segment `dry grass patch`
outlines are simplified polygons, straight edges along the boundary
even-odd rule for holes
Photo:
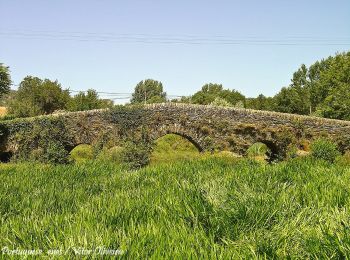
[[[3,116],[7,114],[7,108],[5,107],[0,107],[0,116]]]

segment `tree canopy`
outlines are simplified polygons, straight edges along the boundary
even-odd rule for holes
[[[322,71],[316,85],[318,90],[317,94],[321,97],[316,107],[316,114],[319,114],[321,116],[330,118],[350,120],[350,52],[338,55],[330,60],[327,69]]]
[[[223,89],[223,87],[221,84],[217,84],[209,83],[210,84],[205,84],[200,91],[196,92],[191,98],[191,102],[197,104],[205,104],[203,105],[211,104],[218,97],[225,100],[230,104],[233,106],[237,104],[238,102],[242,102],[244,105],[245,99],[245,98],[242,94],[235,90]]]
[[[135,104],[136,103],[161,103],[166,101],[166,92],[163,91],[163,87],[162,82],[151,79],[145,79],[147,80],[140,81],[136,86],[133,94],[132,95],[131,103]]]
[[[293,74],[290,85],[282,88],[274,97],[267,97],[260,95],[256,98],[248,98],[246,104],[247,108],[266,110],[272,110],[280,112],[319,116],[324,117],[338,119],[350,120],[350,52],[345,53],[339,53],[332,57],[318,61],[308,67],[304,64]]]
[[[292,82],[289,87],[283,88],[274,98],[276,111],[310,115],[316,115],[324,117],[339,119],[350,119],[350,70],[350,52],[337,54],[335,57],[330,57],[326,59],[316,62],[308,68],[303,64],[293,75]]]
[[[6,66],[1,63],[0,64],[0,98],[5,94],[9,93],[10,89],[11,82],[11,78],[9,70],[9,67]]]
[[[98,94],[95,89],[90,89],[86,91],[86,93],[82,91],[73,97],[71,99],[68,106],[68,110],[73,111],[80,111],[96,109],[107,108],[112,106],[113,102],[109,100],[104,100],[99,98]]]
[[[53,113],[56,110],[66,109],[68,103],[70,98],[68,90],[63,90],[60,84],[56,81],[51,81],[48,79],[43,80],[36,77],[26,76],[20,84],[18,89],[12,100],[10,100],[9,109],[10,113],[16,116],[21,117],[34,116]]]
[[[246,98],[246,107],[251,109],[260,110],[266,110],[270,111],[274,110],[274,101],[272,97],[267,97],[262,94],[261,94],[256,98]]]
[[[210,103],[210,105],[214,106],[218,106],[229,107],[233,105],[224,99],[219,97],[216,97],[213,102]]]

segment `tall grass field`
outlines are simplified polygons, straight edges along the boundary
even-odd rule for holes
[[[0,165],[0,243],[3,258],[9,257],[10,250],[27,249],[42,250],[40,256],[50,258],[50,254],[57,253],[56,258],[65,259],[77,256],[89,259],[96,257],[138,259],[158,259],[219,258],[223,259],[252,258],[348,258],[350,254],[350,187],[350,167],[338,164],[331,164],[306,158],[293,160],[274,165],[264,164],[248,159],[229,159],[216,157],[150,166],[137,171],[130,171],[116,164],[91,161],[74,165],[6,164]],[[10,255],[15,259],[19,255]]]
[[[200,154],[193,144],[177,135],[166,135],[158,140],[152,152],[150,166],[137,171],[131,170],[120,163],[121,146],[104,151],[94,159],[93,147],[86,145],[79,146],[70,153],[71,165],[59,165],[24,163],[0,164],[0,242],[1,258],[11,258],[16,259],[30,256],[34,258],[59,259],[76,258],[176,259],[200,258],[209,259],[225,259],[248,258],[262,259],[279,258],[348,258],[350,254],[350,215],[348,211],[350,203],[350,171],[349,158],[332,163],[307,157],[294,159],[276,164],[267,164],[264,159],[267,150],[258,143],[249,149],[248,158],[237,158],[233,153]]]

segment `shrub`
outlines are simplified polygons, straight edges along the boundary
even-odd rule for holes
[[[244,107],[244,102],[243,101],[239,101],[233,106],[236,108],[244,108],[245,106]]]
[[[298,140],[293,132],[289,128],[285,127],[281,127],[280,131],[277,134],[275,138],[277,141],[278,139],[278,159],[283,159],[287,154],[289,147],[293,145],[297,145],[298,141]]]
[[[214,149],[214,143],[213,139],[209,136],[206,136],[203,141],[203,146],[206,150],[213,151]]]
[[[121,152],[121,156],[122,162],[126,164],[132,169],[138,169],[145,166],[149,164],[150,160],[150,154],[151,150],[149,145],[143,142],[137,143],[131,141],[127,141],[125,145],[123,150]]]
[[[195,158],[199,158],[201,154],[199,152],[195,145],[185,138],[181,136],[174,134],[168,134],[164,136],[157,139],[154,144],[152,151],[150,164],[168,163],[186,160],[190,160]]]
[[[327,161],[333,163],[338,155],[340,155],[339,151],[337,149],[337,145],[330,141],[326,139],[319,139],[314,141],[311,145],[311,154],[313,158]]]

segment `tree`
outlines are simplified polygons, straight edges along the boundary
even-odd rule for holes
[[[37,116],[37,115],[48,114],[52,113],[56,110],[66,109],[70,98],[68,90],[63,90],[60,84],[56,81],[51,81],[47,79],[43,80],[36,77],[27,76],[20,84],[20,85],[12,100],[10,100],[9,105],[9,112],[14,115],[18,117]]]
[[[294,87],[295,86],[288,86],[290,87],[285,87],[281,89],[281,90],[274,98],[276,111],[287,113],[303,114],[305,115],[309,114],[309,109],[310,109],[307,96],[308,96],[308,93],[306,89],[298,86]]]
[[[291,87],[293,89],[295,97],[297,98],[296,102],[295,112],[293,113],[304,114],[310,114],[311,112],[310,91],[310,85],[308,77],[308,69],[303,63],[301,66],[293,75]]]
[[[86,93],[84,92],[80,92],[71,99],[68,109],[71,111],[82,111],[86,110],[99,109],[111,107],[114,104],[109,100],[105,100],[99,99],[98,95],[96,91],[92,89],[88,89]]]
[[[312,65],[309,67],[308,72],[308,82],[310,94],[309,97],[310,97],[311,113],[315,112],[318,105],[323,102],[323,100],[327,97],[328,93],[328,88],[325,86],[320,84],[320,78],[323,71],[327,71],[334,57],[330,57],[326,59],[322,59],[321,61],[317,61]]]
[[[350,54],[342,53],[343,54],[338,54],[334,57],[329,57],[320,61],[317,61],[309,67],[303,64],[298,69],[293,75],[289,86],[283,87],[273,98],[260,95],[256,98],[248,98],[246,101],[246,107],[261,110],[270,110],[282,112],[291,113],[310,115],[316,115],[330,117],[341,117],[341,115],[331,115],[331,110],[328,104],[332,99],[335,110],[339,110],[340,102],[343,108],[347,102],[346,96],[348,92],[343,94],[336,90],[332,90],[332,84],[329,84],[329,80],[333,79],[336,72],[335,70],[331,71],[331,65],[336,61],[340,64],[339,59],[342,59]],[[338,68],[342,75],[346,75],[346,68],[343,63],[343,68]],[[330,76],[327,84],[324,80],[326,73]],[[333,98],[328,96],[332,94]],[[342,91],[346,91],[345,87]],[[346,112],[342,112],[343,116]],[[341,97],[343,100],[339,101]]]
[[[9,93],[10,89],[11,81],[11,79],[9,71],[9,67],[5,66],[1,63],[0,64],[0,98],[5,94]]]
[[[331,60],[328,66],[327,70],[321,71],[318,84],[319,90],[326,97],[322,100],[321,100],[317,107],[317,113],[322,116],[330,118],[350,120],[350,52],[338,55]]]
[[[284,88],[274,97],[275,107],[276,111],[303,114],[308,114],[326,117],[342,119],[349,119],[349,112],[346,107],[349,107],[349,60],[350,52],[346,53],[341,53],[337,54],[333,57],[329,57],[320,61],[317,61],[308,68],[303,64],[293,75],[292,82],[288,87]]]
[[[258,110],[263,110],[272,111],[275,109],[273,97],[267,97],[262,94],[261,94],[256,98],[247,98],[246,101],[246,108],[248,108]]]
[[[233,105],[224,99],[219,97],[216,97],[213,102],[210,103],[210,105],[214,106],[218,106],[229,107],[233,106]]]
[[[242,101],[244,105],[245,101],[245,97],[242,94],[235,90],[223,89],[223,86],[220,84],[214,84],[210,83],[204,85],[201,90],[197,92],[192,96],[191,101],[192,103],[205,105],[210,104],[218,97],[223,99],[227,101],[229,103],[235,106],[238,102]]]
[[[280,92],[274,97],[275,105],[275,109],[280,112],[303,114],[305,115],[310,114],[311,110],[310,95],[310,85],[308,79],[308,69],[303,63],[300,68],[293,74],[291,81],[292,83],[287,87],[282,88]]]
[[[150,79],[146,79],[138,83],[132,95],[131,103],[135,104],[136,103],[161,103],[166,101],[166,92],[163,91],[163,86],[161,82],[154,80]]]

